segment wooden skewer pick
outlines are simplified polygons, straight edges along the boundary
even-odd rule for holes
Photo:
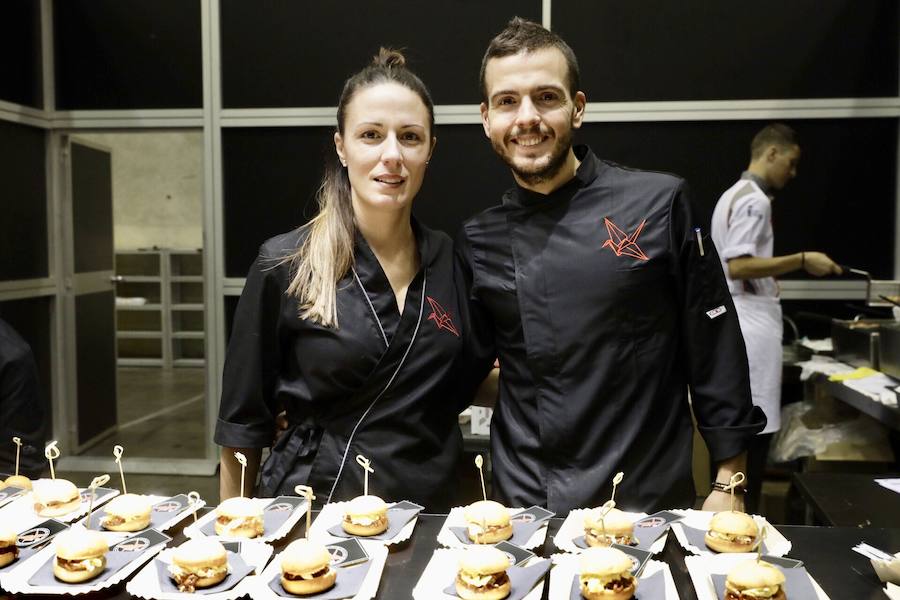
[[[193,517],[195,523],[197,520],[197,508],[200,501],[200,497],[199,493],[195,491],[188,492],[188,498],[189,506],[193,508]]]
[[[605,518],[608,514],[616,505],[615,501],[611,499],[605,503],[600,508],[600,522],[603,535],[606,536],[605,523]]]
[[[234,455],[236,459],[241,466],[241,476],[240,491],[240,495],[242,498],[244,494],[245,472],[247,464],[247,460],[245,455],[240,452],[235,452]]]
[[[309,532],[311,525],[311,513],[312,501],[316,499],[313,493],[313,489],[309,486],[305,485],[297,485],[294,489],[297,494],[304,497],[307,501],[306,522],[305,538],[309,539]]]
[[[122,490],[123,494],[127,494],[127,489],[124,476],[123,468],[121,460],[124,450],[124,448],[120,445],[115,445],[113,449],[113,454],[115,458],[115,461],[119,468],[122,485]]]
[[[484,500],[487,501],[486,494],[486,490],[484,481],[483,470],[483,458],[481,454],[478,454],[475,458],[475,464],[479,471]]]
[[[53,460],[60,456],[60,452],[57,446],[58,441],[54,440],[49,443],[45,448],[45,456],[49,462],[51,474],[51,479],[55,480],[55,472],[54,467]]]
[[[18,476],[19,474],[20,452],[22,443],[21,442],[21,438],[17,437],[13,437],[12,440],[17,446],[16,455],[15,471],[14,475]]]
[[[92,512],[96,494],[96,488],[106,484],[110,478],[108,474],[104,474],[93,479],[89,486],[90,496],[86,528],[91,530]]]
[[[728,487],[731,495],[731,511],[734,512],[735,495],[735,487],[741,483],[745,481],[745,476],[743,472],[737,472],[730,478]]]
[[[761,562],[762,555],[763,549],[763,543],[765,538],[767,534],[767,527],[768,526],[764,525],[760,532],[758,540],[757,553],[757,562]]]
[[[356,456],[356,462],[363,468],[364,472],[364,495],[368,495],[368,473],[374,473],[374,471],[371,467],[371,461],[362,455],[361,454]]]
[[[611,498],[612,502],[614,500],[617,487],[622,481],[624,477],[624,472],[619,472],[614,476],[613,483],[613,488]]]

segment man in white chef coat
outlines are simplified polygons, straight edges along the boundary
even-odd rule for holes
[[[756,438],[748,451],[746,509],[751,512],[758,510],[762,476],[772,435],[781,427],[782,319],[778,285],[774,277],[793,271],[803,270],[815,276],[841,274],[841,268],[822,252],[805,251],[783,256],[773,256],[772,202],[774,193],[781,190],[796,174],[801,152],[795,131],[785,124],[771,123],[757,133],[752,140],[750,164],[737,182],[722,194],[713,213],[711,232],[713,241],[719,254],[738,316],[748,355],[753,403],[763,409],[767,418],[767,426]]]

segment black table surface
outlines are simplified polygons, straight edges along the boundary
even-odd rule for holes
[[[819,520],[826,525],[869,527],[867,526],[900,528],[900,494],[887,489],[875,482],[874,478],[896,478],[900,476],[896,474],[877,475],[858,473],[806,472],[793,474],[794,484],[802,497],[810,504]]]
[[[900,528],[815,527],[793,526],[776,526],[794,544],[790,556],[804,561],[806,567],[832,600],[884,600],[883,584],[879,581],[867,559],[851,551],[851,547],[862,541],[892,553],[900,550]],[[446,515],[420,515],[414,534],[407,542],[391,547],[376,598],[390,600],[412,598],[411,593],[437,546],[436,537]],[[684,562],[685,552],[670,534],[663,552],[656,558],[669,564],[681,600],[698,600]],[[551,539],[562,523],[562,519],[553,519],[550,524],[546,542],[535,553],[548,557],[557,551]],[[131,598],[121,583],[108,590],[82,597],[87,599],[100,598]],[[302,520],[287,537],[274,545],[277,553],[291,540],[303,535],[304,524]],[[180,531],[175,538],[176,543],[184,540]],[[547,598],[546,587],[543,598]]]

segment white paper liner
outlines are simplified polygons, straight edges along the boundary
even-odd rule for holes
[[[212,510],[185,528],[183,532],[186,537],[191,538],[207,537],[224,541],[245,541],[272,542],[284,538],[298,522],[300,518],[305,518],[306,512],[306,502],[303,500],[279,528],[275,531],[270,533],[266,532],[261,536],[251,539],[236,537],[211,536],[201,531],[203,527],[217,518],[216,510]],[[261,511],[272,502],[274,498],[253,498],[252,500],[259,505]]]
[[[553,540],[555,546],[562,551],[578,554],[585,550],[574,544],[573,540],[578,537],[584,535],[584,519],[586,515],[591,509],[575,509],[570,512],[560,527]],[[648,549],[651,553],[656,554],[663,550],[667,538],[668,532],[661,535]],[[647,513],[639,512],[624,512],[623,514],[634,521],[637,521],[647,516]]]
[[[735,553],[733,554],[719,554],[707,556],[685,556],[685,563],[697,594],[698,600],[718,600],[715,588],[711,578],[712,574],[726,575],[729,570],[737,563],[750,559],[756,559],[757,553]],[[828,596],[810,574],[811,582],[818,596],[818,600],[830,600]]]
[[[870,561],[877,575],[882,582],[895,584],[900,584],[900,558],[894,558],[893,560],[889,561],[870,559]]]
[[[332,535],[326,530],[341,523],[345,513],[345,508],[350,502],[337,502],[326,504],[311,525],[309,539],[326,545],[347,539],[347,538]],[[356,536],[361,541],[374,542],[384,545],[394,545],[408,540],[411,536],[416,524],[418,516],[412,519],[392,538],[385,540],[367,540],[362,536]]]
[[[699,511],[691,509],[672,511],[684,515],[685,518],[672,524],[671,529],[682,547],[694,554],[702,556],[711,556],[720,554],[709,549],[705,546],[697,547],[690,543],[681,527],[682,524],[704,531],[708,529],[709,524],[715,512],[709,511]],[[764,526],[766,529],[765,550],[764,554],[775,556],[784,556],[789,553],[792,547],[791,542],[762,516],[758,515],[751,515],[761,532]]]
[[[64,515],[55,517],[39,516],[34,510],[33,492],[30,491],[0,509],[0,517],[4,522],[16,523],[16,528],[23,531],[35,526],[51,518],[64,523],[72,523],[88,514],[89,502],[82,501],[78,509]],[[114,493],[94,502],[93,509],[96,516],[98,508],[121,493],[114,489]],[[78,488],[80,494],[88,488]]]
[[[549,599],[557,598],[568,599],[570,595],[573,577],[578,573],[580,556],[570,554],[561,554],[557,553],[550,557],[555,565],[550,574]],[[679,600],[677,589],[668,564],[651,559],[647,561],[641,576],[651,576],[659,571],[664,571],[665,587],[665,600]]]
[[[458,596],[445,594],[444,590],[454,582],[458,571],[459,555],[463,548],[440,548],[435,551],[430,560],[412,591],[413,600],[459,600]],[[544,585],[540,583],[522,600],[540,600]],[[532,564],[532,561],[544,560],[539,557],[533,557],[526,565]],[[452,536],[452,532],[447,532]]]
[[[470,546],[460,541],[454,533],[448,528],[453,527],[466,527],[467,524],[464,518],[466,507],[454,507],[450,511],[437,536],[438,543],[447,548],[464,548]],[[546,536],[549,522],[549,518],[542,525],[529,539],[522,547],[530,550],[544,543]],[[507,508],[511,516],[523,510],[522,508]]]
[[[132,595],[140,598],[160,600],[184,600],[188,598],[199,598],[203,600],[233,600],[249,593],[259,576],[255,575],[249,575],[242,580],[233,588],[224,592],[199,596],[192,594],[163,592],[160,586],[157,568],[154,561],[146,565],[126,586],[126,590]],[[261,541],[241,541],[240,550],[240,556],[249,565],[253,566],[258,574],[262,570],[273,551],[272,547]],[[159,559],[171,564],[171,556],[176,548],[168,548],[159,554]]]
[[[387,547],[383,543],[376,540],[359,540],[369,556],[371,564],[359,592],[349,600],[370,600],[376,596],[388,553]],[[261,576],[253,578],[252,586],[248,588],[247,593],[255,600],[261,598],[276,600],[284,600],[269,587],[269,583],[276,574],[280,573],[281,567],[280,552],[269,564]]]
[[[149,548],[106,580],[92,585],[88,582],[81,583],[77,589],[62,582],[57,585],[49,586],[35,586],[30,584],[29,580],[51,557],[55,556],[55,545],[51,542],[48,546],[32,556],[2,579],[2,587],[12,593],[56,595],[80,595],[105,589],[117,584],[128,577],[148,561],[152,559],[165,548],[165,542]],[[121,536],[113,535],[103,532],[106,539],[111,545],[121,541]],[[80,587],[88,584],[90,587]]]

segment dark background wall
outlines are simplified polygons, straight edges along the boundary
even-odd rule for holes
[[[0,11],[0,54],[3,58],[0,62],[0,100],[11,102],[37,108],[43,108],[40,3],[33,0],[5,0]]]

